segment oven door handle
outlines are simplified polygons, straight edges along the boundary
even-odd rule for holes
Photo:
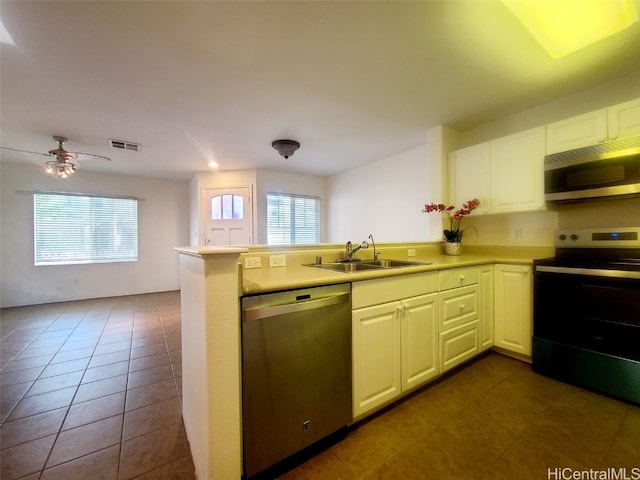
[[[596,269],[569,267],[549,266],[537,265],[536,270],[537,272],[560,273],[564,274],[581,275],[616,278],[640,279],[640,272],[636,271],[600,269]]]

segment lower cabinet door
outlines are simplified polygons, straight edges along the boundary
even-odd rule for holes
[[[401,325],[402,307],[399,301],[385,304],[353,310],[352,315],[353,381],[353,414],[355,418],[393,399],[401,394]]]
[[[434,293],[401,301],[403,306],[402,329],[402,390],[405,391],[418,387],[439,374],[439,368],[437,343],[438,307],[438,293]]]
[[[444,332],[440,333],[440,371],[444,372],[473,357],[479,352],[479,321],[475,320],[466,324]]]
[[[532,346],[532,267],[524,265],[495,264],[495,346],[529,357],[531,356]]]

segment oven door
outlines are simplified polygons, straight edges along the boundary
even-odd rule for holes
[[[534,309],[533,368],[537,372],[578,385],[599,390],[640,404],[640,272],[587,269],[547,265],[536,265],[534,272]]]
[[[609,354],[640,361],[640,272],[603,270],[576,269],[568,267],[540,266],[536,267],[534,278],[534,336]]]

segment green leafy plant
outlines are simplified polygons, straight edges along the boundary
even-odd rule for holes
[[[469,227],[477,231],[473,225],[469,225],[465,228],[461,228],[461,222],[464,217],[468,215],[480,205],[480,201],[477,199],[473,199],[464,203],[461,208],[457,209],[454,205],[450,205],[430,203],[424,205],[423,213],[442,212],[449,218],[449,229],[445,229],[443,232],[447,242],[460,242],[465,232]]]

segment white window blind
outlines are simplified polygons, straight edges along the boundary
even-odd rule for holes
[[[49,265],[138,261],[137,200],[130,198],[107,197],[79,194],[57,193],[34,193],[34,238],[35,265]]]
[[[277,193],[267,193],[267,241],[269,245],[288,244],[307,244],[319,242],[319,198],[307,196]]]

